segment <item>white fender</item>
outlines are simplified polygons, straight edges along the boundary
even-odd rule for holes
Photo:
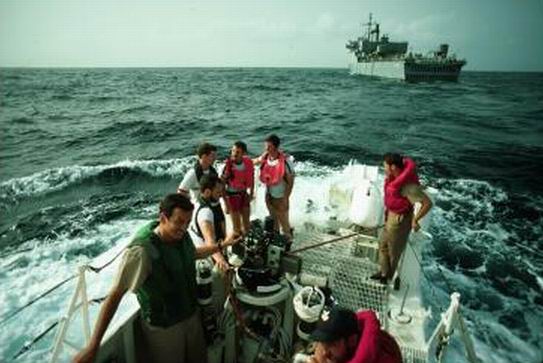
[[[383,198],[380,191],[375,184],[367,180],[362,180],[360,184],[354,189],[349,214],[349,218],[352,222],[367,228],[376,228],[382,223],[384,210]]]

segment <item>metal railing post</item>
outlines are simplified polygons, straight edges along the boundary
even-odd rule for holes
[[[72,296],[68,310],[65,316],[61,318],[61,321],[58,332],[56,336],[52,354],[49,363],[56,363],[58,359],[65,341],[65,337],[71,320],[74,313],[78,308],[78,299],[81,295],[83,310],[83,324],[87,342],[90,338],[90,332],[88,312],[88,304],[86,290],[85,276],[86,266],[79,267],[79,274],[77,286]]]
[[[460,294],[456,292],[451,295],[451,302],[446,312],[442,314],[441,320],[426,345],[429,352],[431,344],[437,339],[440,339],[436,348],[436,353],[438,362],[442,362],[445,355],[450,338],[454,331],[454,328],[458,325],[460,328],[461,334],[461,338],[465,346],[467,359],[471,363],[480,363],[480,359],[476,356],[473,342],[465,324],[465,322],[459,311],[460,305]]]
[[[81,280],[81,284],[80,289],[81,294],[83,329],[85,336],[85,341],[87,345],[90,340],[90,334],[89,311],[89,307],[87,295],[87,291],[86,280],[85,276],[86,266],[79,266],[79,275]]]
[[[466,354],[467,358],[470,363],[477,363],[482,362],[475,353],[473,342],[465,324],[463,317],[459,313],[458,318],[458,324],[460,328],[461,333],[461,337],[464,343],[466,350]]]

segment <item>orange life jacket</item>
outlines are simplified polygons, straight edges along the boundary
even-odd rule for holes
[[[279,151],[278,154],[278,161],[276,165],[271,165],[268,161],[269,156],[266,154],[262,163],[260,171],[260,181],[268,186],[273,186],[279,184],[282,180],[285,174],[286,166],[286,156],[283,152]]]
[[[223,175],[229,187],[236,190],[246,190],[247,188],[251,188],[254,184],[254,167],[251,159],[244,155],[242,161],[244,165],[243,170],[239,170],[235,167],[232,159],[228,158],[225,163],[226,163]]]
[[[397,214],[405,214],[410,212],[413,210],[413,206],[407,198],[401,195],[401,188],[405,185],[411,183],[416,184],[420,184],[416,171],[416,166],[413,160],[404,157],[404,168],[398,177],[391,180],[391,177],[386,178],[384,186],[384,200],[386,209]]]

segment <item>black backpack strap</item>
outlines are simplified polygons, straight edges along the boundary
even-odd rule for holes
[[[203,234],[199,225],[198,220],[198,216],[200,212],[203,208],[208,208],[212,211],[213,215],[213,222],[215,235],[215,239],[218,241],[225,238],[225,236],[221,228],[221,223],[225,221],[225,217],[220,204],[217,204],[217,206],[213,206],[209,203],[200,203],[200,204],[195,214],[194,219],[196,228],[192,228],[195,233],[201,238],[204,239]]]
[[[201,203],[200,203],[198,208],[196,211],[194,216],[195,228],[193,227],[192,229],[197,235],[198,236],[203,239],[203,234],[199,225],[198,220],[198,216],[202,208],[207,207],[207,204]]]
[[[194,168],[195,174],[198,182],[200,182],[201,179],[204,174],[204,172],[199,162],[200,161],[196,161]],[[218,177],[218,173],[214,167],[212,166],[210,166],[209,171],[209,175],[214,175]]]

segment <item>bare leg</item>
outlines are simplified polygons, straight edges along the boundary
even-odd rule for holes
[[[236,234],[241,234],[241,217],[239,212],[235,212],[231,210],[230,212],[231,222],[232,220],[233,232]]]
[[[277,214],[277,218],[281,227],[283,234],[290,240],[292,240],[292,236],[290,224],[289,219],[289,205],[287,196],[282,198],[276,199],[275,198],[274,203],[276,207]]]
[[[242,222],[242,232],[243,234],[247,234],[249,232],[250,228],[250,206],[246,206],[248,207],[243,208],[241,212]]]
[[[277,211],[275,205],[275,199],[271,198],[270,194],[266,194],[265,201],[266,199],[266,205],[270,215],[274,221],[274,230],[278,231],[279,229],[279,223],[277,215]]]

